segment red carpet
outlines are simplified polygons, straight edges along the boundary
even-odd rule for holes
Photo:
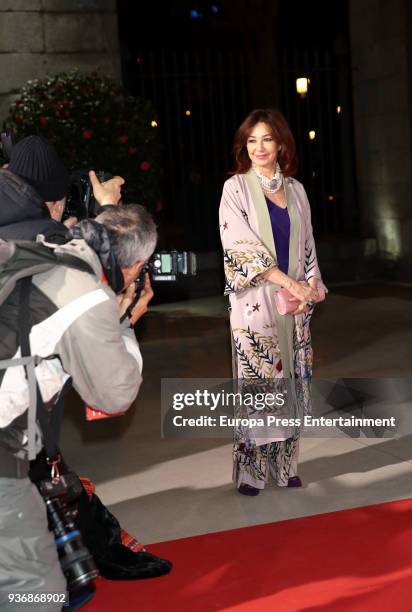
[[[263,611],[290,612],[300,611],[315,612],[377,612],[395,610],[403,612],[411,609],[412,577],[412,499],[399,501],[188,538],[152,545],[149,551],[174,561],[174,568],[171,574],[157,579],[123,583],[98,579],[96,597],[84,608],[85,612],[123,612],[128,611],[155,612],[208,612],[223,610],[248,612]]]

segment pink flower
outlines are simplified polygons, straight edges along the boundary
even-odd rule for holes
[[[125,144],[127,142],[128,138],[126,135],[122,135],[118,137],[118,139],[121,144]]]
[[[150,163],[146,161],[142,161],[140,165],[140,169],[143,171],[148,171],[146,170],[150,169],[151,165]]]
[[[44,126],[48,123],[48,117],[44,116],[40,116],[39,120],[41,125]]]
[[[83,138],[87,140],[91,138],[93,134],[93,131],[89,129],[84,129],[82,133]]]
[[[137,148],[132,146],[129,146],[128,150],[128,154],[131,155],[135,155],[137,152]]]

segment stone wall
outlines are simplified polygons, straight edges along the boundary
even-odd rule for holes
[[[411,15],[408,0],[393,0],[389,3],[384,0],[350,0],[350,26],[357,172],[359,200],[362,210],[364,232],[376,235],[379,254],[394,278],[412,281],[412,204],[411,137],[411,115],[412,101],[409,89],[411,67],[408,36],[408,27]]]
[[[98,70],[120,81],[121,75],[117,19],[116,0],[0,0],[0,122],[6,116],[10,102],[14,95],[27,80],[44,76],[76,67],[84,71]]]

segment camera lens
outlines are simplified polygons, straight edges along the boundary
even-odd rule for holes
[[[89,583],[92,580],[99,575],[93,558],[86,547],[83,544],[80,533],[74,526],[59,499],[56,498],[46,499],[49,522],[55,536],[55,541],[58,551],[59,560],[64,574],[66,578],[69,592]]]

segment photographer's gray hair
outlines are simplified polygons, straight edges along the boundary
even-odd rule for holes
[[[104,224],[109,235],[110,241],[118,262],[121,267],[129,267],[141,260],[147,260],[152,254],[155,248],[157,240],[157,233],[156,226],[151,214],[142,206],[137,204],[129,204],[121,206],[109,206],[95,218],[97,222]]]

